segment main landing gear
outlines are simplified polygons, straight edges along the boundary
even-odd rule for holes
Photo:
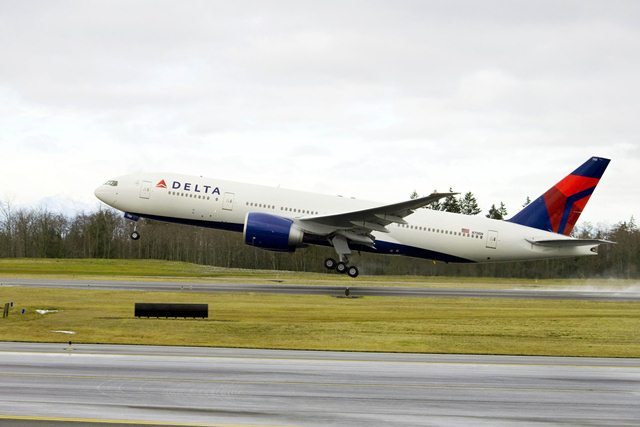
[[[134,228],[134,231],[130,234],[130,238],[135,241],[139,240],[140,238],[141,237],[139,232]]]
[[[330,239],[330,241],[339,257],[339,262],[331,258],[326,259],[324,263],[325,267],[330,270],[335,270],[341,274],[345,273],[349,276],[353,278],[357,277],[359,274],[358,268],[354,266],[348,266],[348,257],[351,253],[347,240],[343,235],[337,235]]]
[[[346,256],[344,256],[345,261],[338,262],[332,258],[327,258],[324,263],[325,267],[330,270],[335,270],[339,273],[342,274],[346,273],[349,276],[353,278],[357,277],[359,274],[359,269],[355,266],[348,266]]]
[[[345,262],[338,262],[332,258],[327,258],[324,263],[325,268],[331,270],[335,270],[339,273],[342,274],[346,273],[349,276],[353,278],[357,277],[359,274],[359,269],[355,266],[347,266],[347,261],[345,256]]]

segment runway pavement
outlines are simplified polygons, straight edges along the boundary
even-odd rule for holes
[[[80,345],[69,349],[63,344],[0,343],[0,425],[59,425],[53,420],[82,421],[78,426],[99,425],[100,421],[133,423],[143,421],[156,425],[295,426],[528,426],[534,425],[609,426],[640,426],[640,359],[620,359],[438,355],[221,349],[211,348]]]
[[[239,283],[229,284],[194,282],[150,281],[82,280],[60,279],[30,279],[0,278],[0,286],[44,287],[53,288],[86,289],[163,291],[204,292],[243,292],[292,294],[343,295],[348,286],[351,296],[390,296],[413,297],[455,297],[500,298],[549,299],[569,299],[603,301],[640,301],[640,287],[636,290],[617,290],[569,289],[555,290],[551,288],[541,289],[479,289],[396,287],[373,287],[357,286],[357,282],[345,282],[345,286],[341,287],[332,286],[268,284],[257,284]]]

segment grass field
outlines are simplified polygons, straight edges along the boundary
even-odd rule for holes
[[[255,294],[213,294],[41,289],[0,287],[0,301],[13,301],[15,305],[8,318],[0,320],[0,340],[9,341],[79,342],[216,346],[269,348],[407,352],[640,357],[640,314],[636,303],[545,300],[373,297],[350,299],[316,296]],[[206,320],[162,319],[138,319],[133,316],[134,302],[192,302],[209,304],[210,318]],[[60,312],[41,315],[35,309],[54,309]],[[54,331],[75,331],[73,336]]]
[[[640,357],[640,307],[638,303],[555,300],[372,297],[349,299],[326,296],[284,295],[246,293],[238,294],[175,292],[108,291],[9,287],[0,285],[0,303],[15,302],[8,318],[0,319],[0,341],[21,341],[149,344],[364,351],[633,357]],[[339,275],[225,269],[167,261],[0,259],[0,277],[90,278],[116,280],[123,279],[261,283],[268,282],[363,286],[421,286],[506,288],[510,287],[605,286],[611,288],[632,286],[629,281],[540,281],[480,279],[371,276],[351,280]],[[134,302],[185,302],[209,304],[210,318],[206,320],[160,319],[137,319],[133,317]],[[35,309],[59,310],[54,313],[38,314]],[[74,331],[73,336],[56,331]]]

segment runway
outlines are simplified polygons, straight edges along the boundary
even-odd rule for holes
[[[54,419],[83,421],[78,426],[95,425],[100,421],[133,423],[144,421],[163,425],[284,426],[496,426],[577,425],[636,426],[640,424],[640,359],[616,359],[402,354],[253,350],[205,348],[95,345],[74,345],[71,351],[61,344],[0,343],[0,425],[55,425]]]
[[[373,287],[357,286],[357,282],[346,282],[344,287],[308,285],[262,284],[236,283],[230,284],[194,282],[153,281],[80,280],[62,279],[30,279],[0,278],[0,286],[45,287],[54,288],[155,291],[212,292],[240,292],[321,295],[343,295],[348,286],[351,296],[384,296],[407,297],[454,297],[499,298],[548,299],[564,299],[602,301],[640,301],[640,291],[606,290],[593,290],[569,289],[555,290],[551,288],[543,289],[481,289],[394,287],[377,286]]]

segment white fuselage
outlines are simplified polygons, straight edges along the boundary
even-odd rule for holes
[[[96,190],[96,196],[108,205],[125,212],[152,219],[238,231],[242,231],[247,212],[264,212],[296,220],[310,217],[355,211],[384,205],[379,203],[348,198],[185,175],[166,173],[142,173],[118,177]],[[407,224],[389,224],[387,233],[374,231],[375,247],[369,250],[377,253],[396,254],[454,262],[494,262],[590,255],[595,255],[597,245],[587,246],[547,247],[532,244],[530,241],[550,239],[571,239],[565,236],[504,221],[418,208],[414,213],[404,218]]]

